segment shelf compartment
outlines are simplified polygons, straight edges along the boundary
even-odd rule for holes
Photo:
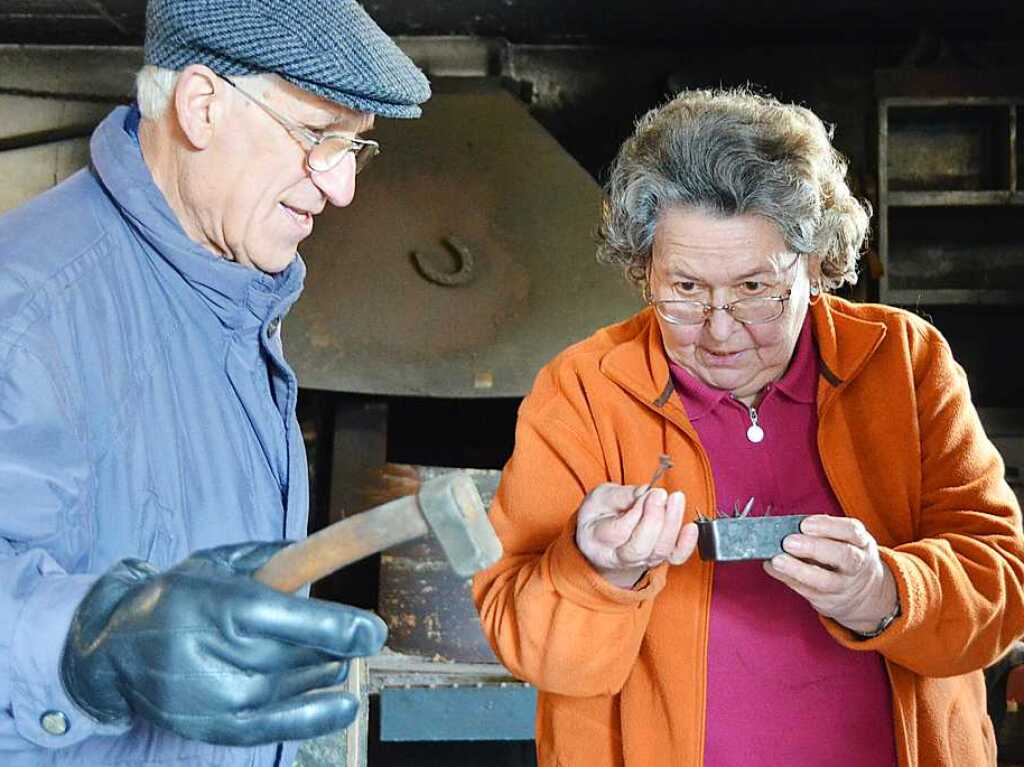
[[[987,303],[1002,304],[1024,303],[1024,296],[1016,287],[1024,282],[1024,233],[1020,225],[1020,209],[1015,206],[919,207],[891,208],[889,212],[889,248],[886,260],[884,300],[894,303],[907,304]]]
[[[890,192],[993,191],[1010,190],[1010,168],[1007,159],[1009,153],[1011,112],[1007,105],[962,104],[953,106],[888,106],[887,176]]]

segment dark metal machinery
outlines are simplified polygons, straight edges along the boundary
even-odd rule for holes
[[[305,387],[368,394],[471,398],[524,395],[538,369],[561,349],[613,319],[625,317],[639,306],[614,270],[595,264],[593,239],[600,209],[600,189],[590,176],[529,113],[525,105],[493,79],[439,81],[420,121],[380,121],[372,134],[383,146],[371,172],[360,178],[354,203],[344,210],[327,210],[318,218],[313,235],[300,247],[310,269],[303,297],[289,317],[286,339],[289,357]]]

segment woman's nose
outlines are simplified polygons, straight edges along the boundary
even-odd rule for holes
[[[730,312],[720,308],[715,308],[711,310],[706,322],[709,334],[717,341],[722,341],[729,337],[733,331],[735,321]]]
[[[347,152],[337,165],[326,171],[309,170],[309,174],[312,181],[323,193],[331,204],[338,207],[344,207],[350,204],[354,198],[356,169],[355,164],[355,155],[351,152]]]

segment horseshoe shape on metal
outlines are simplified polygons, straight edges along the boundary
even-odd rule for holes
[[[442,241],[455,257],[458,265],[454,272],[445,272],[438,269],[430,263],[424,255],[418,251],[413,251],[411,255],[418,271],[427,280],[441,286],[452,287],[467,284],[473,277],[473,270],[475,263],[474,257],[466,244],[454,235],[446,236]]]

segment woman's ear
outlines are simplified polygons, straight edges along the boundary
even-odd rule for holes
[[[823,287],[822,258],[817,254],[812,253],[807,255],[807,269],[808,279],[811,286]]]
[[[649,302],[653,300],[653,294],[651,286],[651,283],[653,271],[653,255],[649,255],[644,270],[644,281],[642,287],[644,301]]]

